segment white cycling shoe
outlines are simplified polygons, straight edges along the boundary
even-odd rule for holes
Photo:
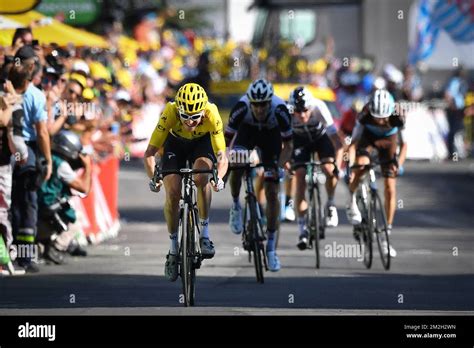
[[[233,204],[230,210],[229,219],[229,225],[232,232],[232,233],[237,234],[241,234],[243,230],[242,215],[242,208]]]
[[[329,206],[327,207],[326,226],[329,227],[337,227],[338,225],[338,215],[337,210],[335,206]]]
[[[391,244],[389,248],[390,257],[395,258],[397,256],[397,252],[396,251]],[[387,243],[388,242],[384,241],[382,243],[382,248],[384,253],[386,254],[387,252]]]
[[[347,205],[346,210],[346,212],[347,218],[352,225],[357,225],[361,223],[362,221],[362,217],[359,209],[356,202],[354,200],[350,200],[352,201]]]
[[[293,222],[296,218],[294,207],[294,202],[293,200],[289,200],[288,205],[285,206],[285,220]]]
[[[275,272],[279,271],[281,267],[280,261],[278,256],[276,253],[276,251],[267,251],[267,255],[268,267],[270,271]]]

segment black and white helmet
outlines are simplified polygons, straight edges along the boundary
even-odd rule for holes
[[[300,112],[304,111],[312,107],[314,102],[314,98],[311,92],[307,87],[299,86],[293,90],[290,94],[289,100],[289,104],[293,107],[295,111]]]
[[[72,160],[78,160],[79,154],[82,150],[82,146],[80,138],[77,134],[71,131],[66,130],[62,130],[54,136],[52,140],[52,151],[67,161]]]
[[[393,96],[385,89],[377,89],[372,95],[370,100],[369,107],[370,112],[373,117],[378,118],[386,118],[392,115],[395,109],[395,102]]]
[[[271,83],[264,79],[258,79],[251,83],[248,88],[247,92],[247,96],[250,102],[266,102],[271,100],[273,96],[273,87]]]

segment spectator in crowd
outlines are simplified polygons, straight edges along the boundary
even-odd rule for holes
[[[23,28],[18,28],[16,29],[12,39],[11,51],[11,55],[15,55],[19,49],[25,45],[31,45],[33,40],[33,36],[31,28],[27,27],[21,27]]]
[[[413,101],[420,101],[423,96],[423,91],[420,77],[418,75],[416,72],[416,68],[412,65],[406,65],[403,71],[404,77],[402,87],[402,98],[406,100]]]
[[[0,96],[0,237],[0,242],[5,243],[5,250],[9,250],[13,242],[12,228],[10,218],[12,180],[12,160],[24,164],[26,161],[28,154],[27,148],[22,136],[22,123],[24,115],[21,95],[25,92],[28,85],[28,73],[20,67],[13,66],[9,72],[8,79],[4,86],[4,96]]]
[[[464,122],[463,124],[464,117],[465,99],[468,89],[468,84],[466,78],[467,77],[466,72],[463,67],[459,67],[454,73],[448,82],[445,90],[444,97],[447,103],[447,117],[449,128],[447,142],[449,158],[455,158],[464,157],[463,139],[462,132],[464,129]],[[456,138],[460,139],[458,147],[455,143]]]
[[[24,120],[23,125],[23,136],[28,148],[28,158],[25,164],[16,164],[14,171],[14,178],[12,192],[12,219],[13,233],[17,243],[29,245],[32,249],[35,242],[37,219],[37,190],[42,179],[47,181],[51,175],[52,169],[52,162],[50,150],[50,141],[47,126],[46,99],[44,93],[30,82],[23,97]],[[24,45],[16,53],[15,59],[20,62],[20,66],[28,73],[28,81],[32,80],[37,58],[32,46]],[[32,261],[30,256],[18,257],[18,264],[28,272],[38,272],[38,268]],[[41,161],[40,156],[44,156],[44,161]]]

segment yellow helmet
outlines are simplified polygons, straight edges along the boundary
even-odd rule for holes
[[[204,89],[199,85],[195,83],[187,83],[181,87],[178,91],[176,95],[175,101],[178,108],[179,112],[187,114],[193,114],[198,113],[204,110],[206,106],[208,99],[207,95]]]

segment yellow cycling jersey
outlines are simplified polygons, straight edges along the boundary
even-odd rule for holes
[[[151,137],[149,144],[158,148],[162,147],[169,133],[179,138],[182,138],[190,140],[200,138],[210,133],[212,147],[215,154],[217,155],[219,151],[225,152],[226,148],[225,140],[223,132],[223,123],[216,105],[208,102],[204,110],[204,114],[199,125],[191,132],[185,129],[180,119],[177,106],[176,106],[175,102],[168,102]]]

